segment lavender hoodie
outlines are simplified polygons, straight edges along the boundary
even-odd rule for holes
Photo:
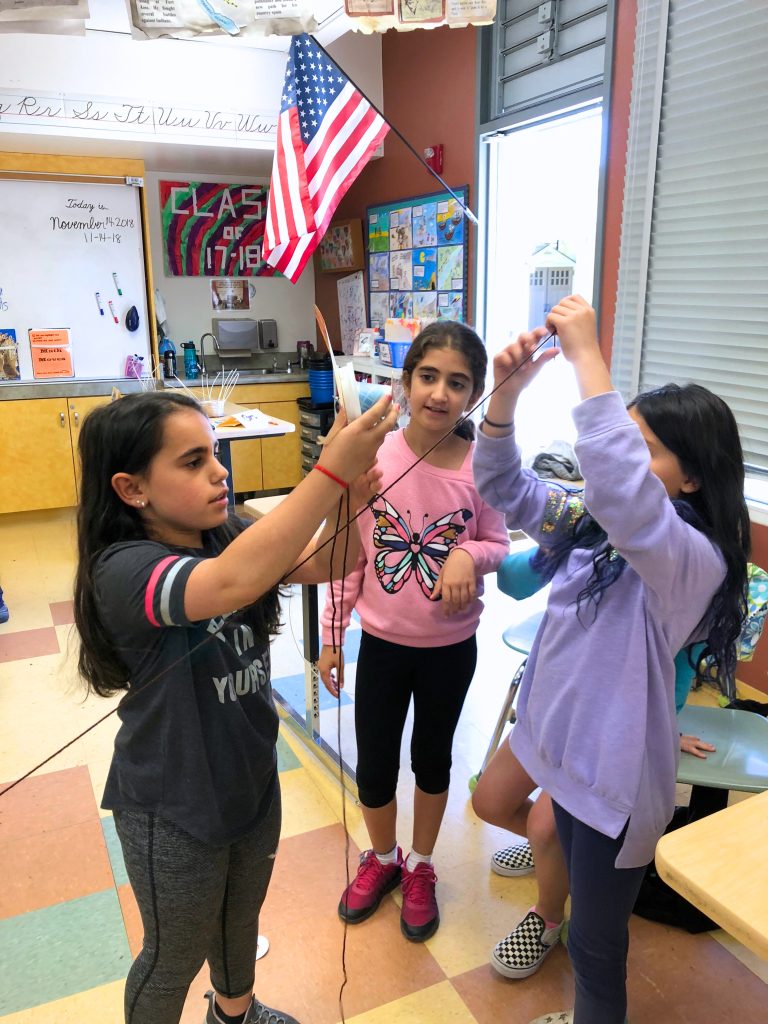
[[[587,398],[573,412],[578,434],[576,452],[586,482],[584,502],[628,564],[618,580],[605,591],[595,616],[594,605],[583,602],[580,617],[576,616],[576,598],[592,575],[593,550],[573,549],[554,575],[547,610],[529,656],[519,698],[517,723],[509,739],[512,750],[530,776],[574,817],[614,839],[630,821],[616,867],[638,867],[652,860],[656,843],[673,813],[679,742],[674,700],[674,656],[682,646],[701,638],[701,624],[726,571],[718,547],[678,516],[659,479],[651,472],[648,448],[617,392]],[[513,437],[492,438],[479,433],[474,464],[477,490],[490,505],[506,513],[507,526],[523,530],[544,547],[571,527],[585,509],[580,499],[524,469]]]

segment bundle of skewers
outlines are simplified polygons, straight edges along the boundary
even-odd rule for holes
[[[225,415],[225,407],[228,400],[239,379],[239,371],[235,369],[227,372],[218,372],[211,382],[208,373],[204,372],[201,378],[200,389],[202,393],[199,398],[175,375],[174,379],[183,392],[201,402],[206,413],[210,417],[216,417]]]

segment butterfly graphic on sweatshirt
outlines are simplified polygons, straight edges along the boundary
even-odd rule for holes
[[[382,497],[375,500],[371,507],[375,521],[373,536],[374,546],[379,550],[374,561],[376,575],[386,593],[393,594],[399,592],[414,572],[423,593],[427,598],[431,597],[442,567],[451,551],[466,528],[463,524],[472,518],[473,513],[467,509],[459,509],[425,525],[421,531],[415,532],[393,505]],[[453,520],[460,516],[460,521]]]

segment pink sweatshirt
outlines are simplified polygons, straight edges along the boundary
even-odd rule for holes
[[[460,613],[445,617],[440,602],[429,599],[443,563],[453,548],[459,545],[474,558],[479,596],[483,592],[481,576],[496,570],[510,548],[503,515],[490,507],[476,492],[472,468],[473,443],[460,470],[441,469],[421,462],[357,520],[362,544],[359,560],[344,581],[343,605],[341,580],[329,587],[321,619],[323,644],[332,644],[332,589],[336,605],[336,644],[343,643],[343,635],[354,606],[366,632],[390,642],[412,647],[436,647],[460,642],[475,634],[483,604],[479,597]],[[383,474],[381,491],[417,461],[401,430],[387,436],[377,456]]]

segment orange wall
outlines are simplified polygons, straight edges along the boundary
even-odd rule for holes
[[[609,143],[606,170],[606,184],[604,258],[600,313],[600,328],[601,346],[606,358],[610,358],[615,309],[622,208],[634,43],[636,12],[636,0],[619,0],[617,11],[609,128]],[[768,694],[768,640],[762,640],[752,662],[739,664],[738,679]],[[764,567],[768,567],[768,527],[754,525],[752,529],[752,561]]]
[[[470,208],[476,204],[475,158],[476,29],[451,29],[446,27],[430,31],[387,32],[382,39],[384,115],[421,154],[428,145],[444,144],[444,165],[442,177],[450,187],[469,184]],[[335,219],[364,218],[367,206],[440,190],[441,186],[391,131],[384,142],[385,155],[366,166],[337,209]],[[331,338],[337,348],[339,326],[336,275],[321,272],[315,263],[316,301],[326,320]],[[475,235],[473,228],[469,234],[469,280],[473,280]],[[473,296],[470,290],[470,315],[473,308]]]

